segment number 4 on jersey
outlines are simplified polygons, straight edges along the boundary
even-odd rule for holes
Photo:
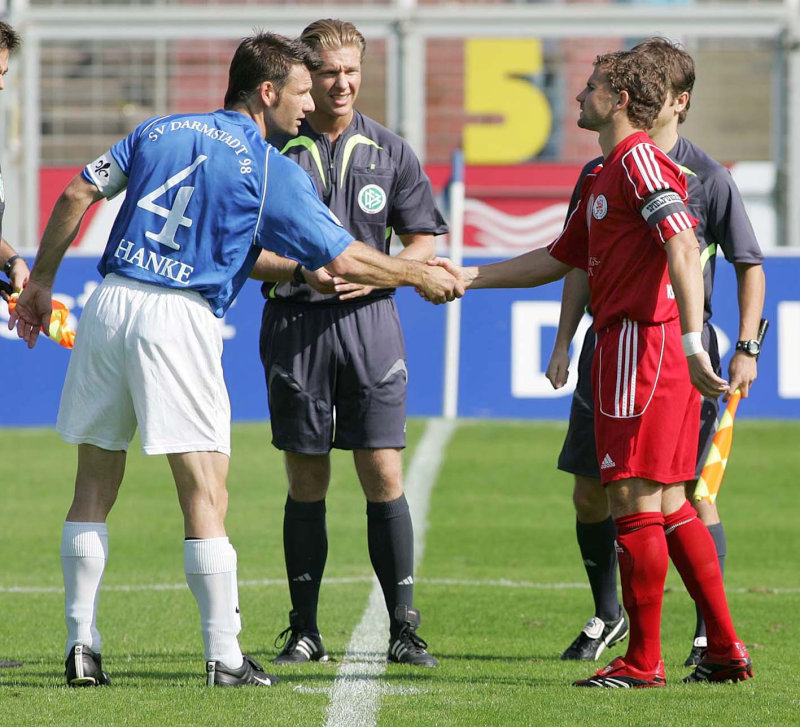
[[[165,218],[166,222],[159,233],[147,232],[145,237],[175,250],[179,250],[180,246],[174,239],[179,226],[191,227],[193,223],[191,219],[184,216],[185,212],[195,188],[191,186],[184,186],[177,190],[176,196],[172,207],[167,209],[155,203],[155,200],[189,177],[208,157],[200,154],[191,165],[185,168],[170,178],[163,184],[139,200],[137,206]]]

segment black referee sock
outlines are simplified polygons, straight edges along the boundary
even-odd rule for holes
[[[326,527],[326,511],[325,500],[307,503],[295,501],[287,495],[283,528],[284,552],[291,599],[293,610],[299,612],[305,630],[318,631],[317,620],[317,610],[320,586],[327,558],[328,546]]]
[[[391,630],[394,637],[398,628],[394,621],[395,608],[399,604],[413,607],[413,527],[409,507],[404,494],[397,499],[389,502],[367,502],[368,534],[368,545],[370,557],[374,570],[382,588],[391,623]]]
[[[598,523],[583,523],[576,520],[576,535],[595,604],[595,615],[606,623],[617,621],[622,611],[617,592],[617,557],[615,548],[616,528],[613,518],[609,516],[606,520]]]
[[[727,547],[726,537],[723,524],[721,522],[706,526],[714,542],[721,571],[724,575],[724,569]],[[694,638],[702,637],[706,637],[706,627],[700,609],[696,606],[696,628]]]

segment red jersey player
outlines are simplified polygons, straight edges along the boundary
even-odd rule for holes
[[[685,497],[683,482],[694,477],[701,394],[716,397],[728,390],[728,384],[715,374],[699,340],[703,322],[703,285],[698,244],[693,231],[696,221],[686,210],[687,190],[682,171],[645,135],[666,99],[667,83],[664,70],[631,53],[621,52],[599,56],[585,89],[577,97],[581,110],[578,126],[598,132],[604,160],[582,184],[581,200],[560,237],[548,247],[509,260],[485,266],[458,268],[449,261],[436,259],[471,288],[534,287],[563,277],[573,266],[587,270],[597,343],[592,374],[598,459],[616,526],[623,601],[630,619],[630,639],[627,653],[576,686],[620,688],[664,686],[665,681],[660,642],[661,609],[669,556],[707,620],[709,645],[699,665],[686,681],[737,681],[753,676],[749,657],[732,624],[713,541]]]

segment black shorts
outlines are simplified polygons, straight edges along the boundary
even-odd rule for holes
[[[601,478],[596,451],[594,421],[594,406],[591,385],[591,373],[595,344],[595,332],[590,328],[585,336],[578,363],[578,379],[571,407],[568,430],[558,460],[558,469],[579,476]],[[716,430],[719,407],[719,399],[704,398],[702,404],[696,475],[699,476],[711,445]],[[721,365],[716,334],[712,326],[705,324],[702,335],[703,344],[709,354],[712,366],[717,374],[721,375]]]
[[[264,306],[260,338],[260,353],[265,372],[274,445],[279,449],[304,454],[327,454],[331,448],[345,449],[402,448],[405,444],[406,399],[407,376],[404,341],[393,297],[385,297],[365,303],[322,305],[268,301]]]

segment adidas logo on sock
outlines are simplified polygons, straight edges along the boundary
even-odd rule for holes
[[[600,468],[604,470],[609,468],[616,467],[615,461],[613,461],[608,453],[606,453],[602,461]]]
[[[414,583],[413,576],[409,575],[398,583],[397,585],[413,585]]]
[[[312,581],[312,579],[311,575],[307,572],[303,574],[292,579],[292,582],[308,582]]]

